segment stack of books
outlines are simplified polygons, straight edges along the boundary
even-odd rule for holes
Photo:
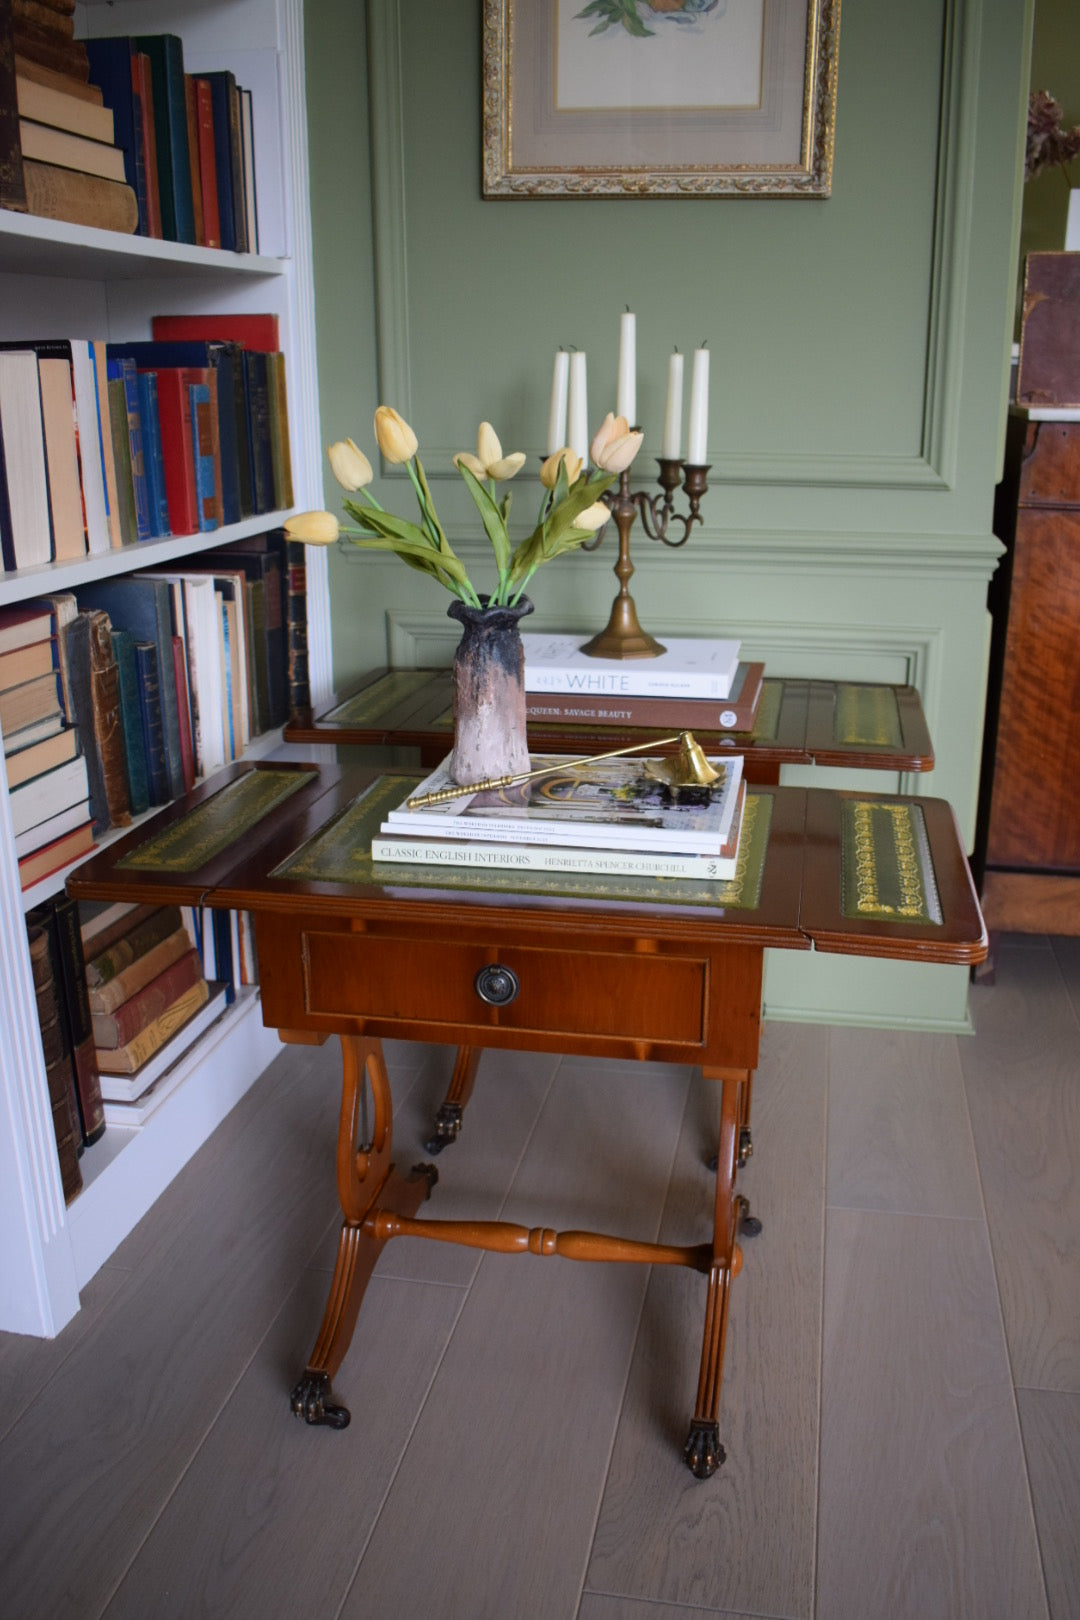
[[[581,651],[589,637],[563,634],[523,633],[527,719],[601,727],[688,730],[701,734],[751,731],[762,687],[764,664],[740,662],[740,642],[731,639],[666,638],[664,654],[648,659],[615,660],[592,657]]]
[[[75,613],[74,597],[56,597],[0,609],[0,725],[4,740],[4,762],[21,884],[25,889],[91,849],[93,840],[88,773],[78,728],[71,723],[72,713],[64,657],[63,622]]]
[[[75,39],[75,0],[0,0],[0,206],[77,224],[239,252],[258,252],[259,237],[252,94],[228,70],[186,73],[182,40],[174,34]]]
[[[227,69],[196,74],[186,72],[182,39],[172,33],[87,39],[91,83],[99,87],[116,123],[117,141],[124,154],[127,178],[137,198],[138,234],[189,244],[241,252],[258,252],[258,215],[254,156],[252,96]]]
[[[520,787],[462,795],[420,808],[410,808],[408,799],[388,815],[372,844],[373,861],[526,871],[725,880],[735,877],[745,795],[741,754],[712,762],[722,775],[712,787],[681,800],[652,771],[660,762],[632,756],[583,762],[542,756],[532,758],[531,770],[546,772]],[[413,800],[454,787],[447,759],[410,794]]]
[[[37,215],[131,233],[137,228],[137,199],[127,179],[124,149],[118,144],[113,115],[98,87],[90,82],[90,65],[86,44],[74,38],[75,0],[0,0],[0,56],[14,67],[0,75],[0,142],[0,166],[11,172],[0,194],[1,204]]]
[[[83,919],[82,936],[93,1038],[106,1120],[137,1124],[150,1112],[146,1095],[155,1087],[154,1107],[167,1095],[158,1083],[225,1007],[225,985],[206,982],[202,960],[177,908],[119,905],[90,909]]]
[[[0,556],[5,571],[70,560],[151,539],[210,532],[242,520],[292,508],[293,492],[285,361],[278,345],[278,319],[271,313],[215,317],[156,317],[153,340],[117,344],[85,339],[28,338],[0,341]]]

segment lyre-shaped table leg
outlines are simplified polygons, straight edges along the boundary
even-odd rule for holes
[[[425,1151],[436,1155],[456,1140],[461,1128],[464,1110],[472,1094],[478,1066],[484,1050],[478,1047],[460,1046],[457,1051],[454,1068],[446,1095],[437,1113],[432,1135],[425,1143]]]
[[[749,1070],[704,1070],[705,1077],[718,1080],[722,1085],[721,1110],[715,1187],[713,1257],[708,1280],[701,1361],[696,1405],[684,1451],[684,1460],[698,1479],[709,1478],[726,1458],[719,1437],[719,1407],[731,1281],[741,1270],[742,1256],[736,1241],[742,1201],[735,1196],[735,1183],[740,1154],[740,1132],[748,1124]]]
[[[331,1381],[349,1348],[365,1289],[385,1241],[376,1237],[366,1219],[375,1204],[403,1215],[414,1215],[438,1178],[433,1166],[418,1166],[406,1177],[392,1165],[392,1102],[380,1040],[346,1035],[342,1035],[343,1089],[337,1148],[337,1183],[344,1218],[330,1291],[319,1335],[302,1377],[291,1393],[292,1410],[308,1422],[343,1429],[350,1420],[349,1410],[331,1400]],[[373,1103],[372,1142],[357,1142],[365,1079],[370,1084]]]

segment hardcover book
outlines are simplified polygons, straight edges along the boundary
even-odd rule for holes
[[[150,807],[149,782],[142,725],[134,639],[129,631],[115,630],[110,633],[117,669],[120,715],[130,808],[133,815],[140,815]]]
[[[195,244],[195,233],[184,75],[182,39],[171,34],[137,36],[137,47],[149,57],[153,96],[158,178],[161,204],[163,234],[166,240]]]
[[[485,842],[469,839],[379,834],[371,840],[372,862],[383,862],[515,871],[538,871],[695,879],[722,881],[736,876],[739,838],[746,783],[740,780],[734,817],[719,856],[619,849],[583,848],[524,842]]]
[[[42,640],[8,652],[0,652],[0,691],[36,678],[58,668],[58,656],[55,639],[49,635]]]
[[[88,820],[81,825],[62,837],[18,860],[18,867],[21,890],[26,890],[79,859],[93,848],[94,843],[92,823]]]
[[[170,1093],[185,1071],[178,1067],[181,1058],[226,1009],[224,985],[210,983],[207,987],[207,1000],[159,1049],[130,1074],[101,1074],[106,1118],[109,1123],[141,1124]]]
[[[107,105],[90,101],[85,98],[54,86],[45,86],[17,72],[16,81],[18,109],[21,116],[41,124],[48,125],[110,145],[117,143],[113,112]]]
[[[588,657],[581,649],[590,638],[586,636],[522,632],[525,661],[525,691],[606,697],[679,697],[722,700],[728,698],[739,661],[739,641],[667,637],[665,653],[653,658],[620,660]]]
[[[106,1129],[85,975],[85,962],[79,929],[77,903],[64,894],[53,898],[27,914],[27,920],[46,932],[60,1018],[73,1068],[82,1139],[87,1146],[96,1142]]]
[[[165,804],[170,798],[169,774],[165,750],[156,648],[152,642],[136,641],[134,648],[140,722],[147,767],[149,801],[151,805]]]
[[[13,751],[4,757],[9,789],[17,788],[21,784],[74,758],[78,751],[78,733],[75,727],[67,727],[50,736]]]
[[[171,532],[165,481],[164,458],[158,400],[158,385],[156,372],[139,370],[136,375],[148,499],[150,530],[154,537],[168,537]]]
[[[138,112],[133,67],[135,47],[132,37],[118,36],[86,40],[91,80],[101,87],[104,105],[113,126],[113,134],[109,137],[123,153],[125,180],[136,196],[138,211],[138,234],[149,235],[146,190],[146,157]]]
[[[12,0],[0,0],[0,207],[26,213],[27,201],[19,136],[19,117],[16,92],[16,72],[13,35]]]
[[[24,160],[32,160],[121,183],[125,182],[124,154],[117,147],[25,118],[20,118],[20,139]]]
[[[75,716],[80,731],[88,777],[91,818],[97,836],[113,825],[121,827],[131,823],[123,742],[117,665],[112,651],[110,618],[105,611],[89,610],[78,614],[66,629]]]
[[[238,198],[242,196],[242,155],[238,90],[234,75],[227,69],[200,75],[209,92],[213,130],[216,193],[219,219],[220,246],[227,251],[242,251],[242,244],[237,237],[236,207]]]
[[[28,212],[35,216],[129,234],[135,233],[138,221],[138,205],[134,191],[126,184],[98,176],[79,172],[59,165],[26,159],[23,166]]]
[[[32,347],[0,351],[0,436],[3,442],[2,471],[6,494],[0,498],[7,514],[2,533],[4,569],[12,570],[52,561],[51,523],[37,355]]]
[[[0,691],[0,727],[6,737],[37,722],[51,719],[62,725],[64,713],[60,672],[55,671],[12,688]]]
[[[132,58],[132,77],[135,90],[135,105],[138,129],[141,135],[141,145],[144,157],[147,233],[152,239],[163,239],[154,106],[151,68],[149,58],[145,52],[136,51]]]
[[[101,1074],[133,1074],[175,1035],[207,1001],[209,993],[206,980],[200,976],[198,980],[151,1023],[134,1035],[130,1041],[116,1048],[98,1048],[97,1053]]]
[[[16,834],[13,841],[16,857],[20,860],[50,845],[87,824],[90,819],[88,799],[84,798],[62,810],[48,814],[45,818]]]
[[[724,699],[580,696],[562,693],[526,693],[526,720],[593,726],[677,730],[689,730],[701,735],[723,731],[743,732],[752,730],[763,686],[764,663],[740,663],[728,697]]]
[[[383,835],[422,835],[582,847],[721,855],[734,817],[744,761],[742,755],[711,763],[724,773],[704,804],[675,802],[666,786],[651,773],[660,762],[639,756],[578,762],[554,756],[534,756],[531,769],[550,767],[546,774],[513,788],[461,795],[424,808],[410,809],[405,802],[389,814],[381,829]],[[418,798],[455,787],[446,759],[409,797]]]
[[[79,460],[79,449],[70,358],[51,357],[38,351],[38,368],[54,557],[56,561],[72,560],[87,554],[87,541]]]
[[[114,355],[110,344],[107,349],[107,373],[110,389],[110,402],[112,407],[114,382],[122,384],[123,417],[118,408],[113,408],[114,447],[125,466],[129,465],[134,506],[135,529],[131,539],[142,541],[152,537],[149,487],[146,466],[138,380],[135,363],[127,357]],[[119,443],[123,438],[126,424],[126,443]]]
[[[79,594],[81,605],[105,610],[113,627],[131,630],[138,641],[152,642],[155,649],[170,797],[179,797],[183,790],[176,692],[172,663],[172,620],[169,586],[163,581],[139,575],[100,580],[81,588]]]
[[[200,532],[214,531],[219,525],[220,503],[214,457],[214,419],[211,405],[209,385],[205,382],[191,382],[189,388],[198,523]]]
[[[50,1103],[64,1197],[67,1203],[82,1189],[82,1175],[78,1160],[81,1143],[81,1127],[78,1116],[74,1074],[69,1052],[65,1052],[60,1026],[57,990],[50,957],[48,934],[40,927],[28,923],[27,935]]]
[[[0,607],[0,654],[5,654],[46,638],[52,634],[52,617],[49,608],[37,600]]]
[[[11,790],[9,796],[12,830],[16,837],[75,806],[85,803],[89,795],[86,760],[83,756],[77,756]],[[41,839],[28,847],[33,849],[48,840]]]
[[[182,995],[203,978],[201,960],[193,947],[173,962],[125,1001],[109,1012],[93,1012],[92,1019],[94,1042],[98,1049],[115,1049],[127,1045],[150,1024],[164,1015]]]
[[[180,911],[177,906],[156,907],[147,915],[142,915],[125,933],[101,950],[95,950],[92,942],[88,947],[86,970],[89,991],[108,982],[133,962],[176,931],[181,925]]]
[[[123,969],[107,982],[88,990],[88,1001],[92,1013],[105,1014],[113,1012],[192,949],[192,942],[186,928],[181,926]]]
[[[110,444],[116,473],[117,491],[116,513],[118,520],[122,545],[132,545],[138,542],[138,526],[135,490],[128,425],[126,388],[122,376],[110,375],[107,379],[107,390]]]

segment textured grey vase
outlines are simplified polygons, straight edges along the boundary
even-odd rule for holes
[[[522,597],[514,606],[489,606],[485,597],[479,610],[455,598],[447,612],[462,624],[462,635],[453,663],[454,746],[450,767],[453,780],[463,787],[499,776],[529,771],[524,682],[524,654],[518,625],[520,619],[534,609],[530,599]]]

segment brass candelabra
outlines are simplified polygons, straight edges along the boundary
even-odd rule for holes
[[[630,468],[621,473],[617,490],[608,490],[601,498],[609,507],[619,532],[619,553],[613,569],[621,587],[613,602],[607,626],[581,648],[589,656],[612,659],[654,658],[666,650],[661,643],[641,628],[628,584],[635,570],[630,558],[630,533],[639,512],[646,537],[675,549],[685,544],[694,524],[701,521],[700,502],[707,488],[708,464],[689,464],[677,459],[660,458],[658,480],[662,490],[653,496],[642,490],[632,491]],[[689,501],[689,512],[675,512],[674,495],[681,485]],[[586,543],[581,549],[592,551],[598,547],[606,530],[606,524],[594,541]],[[681,525],[681,533],[668,534],[674,525]]]

